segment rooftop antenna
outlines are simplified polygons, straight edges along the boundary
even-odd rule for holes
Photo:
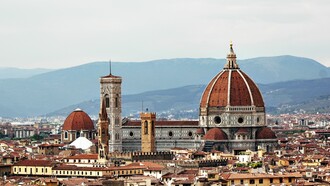
[[[112,64],[111,63],[111,58],[109,61],[109,66],[110,76],[112,74],[111,71]]]

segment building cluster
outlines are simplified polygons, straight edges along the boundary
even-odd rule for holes
[[[141,111],[139,120],[122,119],[121,94],[121,88],[122,78],[111,74],[100,78],[100,109],[98,119],[96,123],[81,109],[76,109],[67,117],[62,125],[52,125],[47,123],[29,124],[23,126],[6,123],[1,130],[16,139],[0,141],[0,172],[2,185],[128,185],[167,185],[171,186],[206,185],[325,185],[330,185],[330,173],[329,160],[330,146],[328,139],[330,132],[327,127],[330,118],[305,115],[292,117],[288,115],[266,117],[265,107],[261,93],[256,85],[239,67],[236,60],[236,56],[231,43],[226,65],[209,83],[201,97],[198,121],[177,121],[157,120],[157,113],[146,111]],[[31,140],[31,136],[48,133],[42,140],[35,139]]]
[[[327,132],[313,129],[290,135],[285,138],[279,138],[279,148],[273,152],[266,152],[264,148],[256,151],[247,150],[236,155],[215,150],[207,152],[182,148],[175,148],[165,152],[114,152],[107,154],[111,158],[106,166],[97,153],[87,153],[80,149],[73,148],[64,150],[63,144],[50,144],[40,143],[35,149],[29,140],[0,141],[1,161],[0,172],[2,176],[2,183],[13,185],[20,183],[35,185],[42,183],[48,185],[74,185],[67,182],[69,178],[75,178],[75,183],[90,185],[104,185],[116,182],[125,185],[133,184],[138,185],[330,185],[330,143],[327,137]],[[54,154],[48,154],[43,150],[48,147],[53,150]]]
[[[52,123],[54,122],[49,122],[46,120],[41,119],[37,121],[22,121],[0,122],[1,126],[0,131],[1,137],[3,138],[7,137],[9,139],[13,139],[30,138],[34,136],[47,136],[51,134],[58,134],[61,130],[61,124],[60,122]]]

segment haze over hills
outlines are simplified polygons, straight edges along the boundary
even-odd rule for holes
[[[40,68],[34,69],[24,69],[8,67],[0,67],[0,79],[17,78],[26,78],[34,76],[40,74],[52,71],[52,69],[44,69]]]
[[[99,77],[109,73],[108,62],[95,62],[79,66],[57,70],[33,76],[34,77],[15,79],[4,79],[0,80],[0,116],[33,116],[46,114],[62,108],[89,100],[97,100],[99,97]],[[223,67],[226,60],[222,59],[203,58],[201,59],[181,58],[179,59],[168,59],[137,63],[133,62],[127,62],[113,63],[112,70],[114,75],[119,75],[123,77],[122,93],[125,95],[135,94],[148,91],[164,89],[168,89],[190,85],[206,85]],[[301,79],[313,79],[329,77],[330,72],[328,68],[311,59],[289,56],[278,56],[276,57],[266,57],[243,60],[238,61],[240,68],[248,74],[255,82],[264,84]],[[183,99],[187,97],[180,97],[179,92],[176,99]],[[140,104],[141,100],[135,100],[136,104]],[[132,99],[127,95],[127,100]],[[98,112],[98,106],[95,111]],[[198,95],[195,99],[199,99]],[[165,106],[169,104],[163,103]]]
[[[292,81],[268,84],[267,85],[259,84],[267,109],[267,113],[277,114],[297,111],[302,110],[313,113],[318,112],[329,112],[330,106],[330,78],[321,78],[323,79],[309,80],[296,80]],[[143,102],[144,108],[149,108],[150,111],[154,111],[158,114],[164,113],[171,114],[181,114],[182,117],[197,118],[200,99],[206,85],[191,85],[182,87],[164,90],[151,91],[143,93],[131,95],[124,95],[122,99],[123,101],[123,116],[127,116],[130,114],[138,114],[142,109],[142,100]],[[99,108],[100,102],[99,98],[94,100],[86,101],[79,104],[73,105],[49,114],[50,115],[61,115],[66,116],[76,108],[81,108],[91,115],[97,115]],[[187,113],[183,113],[184,110]]]

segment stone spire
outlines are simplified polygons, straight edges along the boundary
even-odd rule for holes
[[[108,117],[106,109],[106,99],[104,98],[102,98],[101,108],[100,109],[99,116],[99,120],[102,121],[108,121]]]
[[[227,62],[224,67],[224,69],[239,69],[239,67],[236,61],[236,54],[234,53],[232,41],[230,44],[230,51],[227,55]]]
[[[108,146],[109,140],[109,129],[108,116],[106,110],[106,100],[105,98],[101,98],[102,100],[99,114],[98,127],[98,161],[99,163],[104,165],[106,164],[108,159],[109,145]]]

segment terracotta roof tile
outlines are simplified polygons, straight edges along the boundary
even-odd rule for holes
[[[117,76],[110,74],[106,76],[102,76],[101,78],[122,78],[119,76]]]
[[[14,164],[14,166],[52,166],[54,163],[52,161],[48,160],[24,160],[20,161]]]
[[[248,130],[245,128],[239,128],[239,130],[235,133],[238,134],[244,134],[248,133]]]
[[[98,154],[80,154],[72,156],[65,158],[66,159],[98,159]]]

